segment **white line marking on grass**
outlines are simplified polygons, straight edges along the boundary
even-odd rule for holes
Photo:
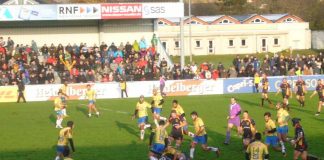
[[[130,115],[131,113],[124,111],[114,110],[107,108],[103,108],[99,107],[101,108],[98,107],[99,110],[101,110],[113,112],[117,113],[122,114]],[[86,104],[80,104],[78,105],[87,106],[87,104]]]

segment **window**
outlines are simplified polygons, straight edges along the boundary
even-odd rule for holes
[[[264,21],[258,18],[254,20],[253,19],[252,23],[264,23]]]
[[[196,40],[195,43],[197,48],[200,48],[201,46],[201,44],[199,40]]]
[[[190,23],[195,25],[196,24],[200,24],[200,23],[194,20],[193,20],[190,22],[186,24],[190,24]]]
[[[229,46],[232,47],[234,46],[234,42],[231,38],[231,40],[229,40]]]
[[[279,41],[278,38],[275,38],[274,41],[274,45],[279,45]]]
[[[179,48],[180,46],[180,45],[179,41],[175,41],[175,48]]]
[[[291,18],[288,18],[283,21],[286,23],[290,23],[295,22],[295,20]]]
[[[162,21],[158,21],[158,25],[168,25],[166,23]]]
[[[228,20],[229,19],[225,19],[219,22],[221,24],[230,24],[234,23]]]
[[[209,53],[213,53],[213,41],[211,40],[210,39],[208,49]]]
[[[166,48],[166,42],[162,42],[162,45],[165,50]]]
[[[246,46],[246,41],[247,40],[243,39],[241,41],[241,46]]]
[[[209,43],[209,47],[207,48],[213,48],[213,41],[210,40]]]

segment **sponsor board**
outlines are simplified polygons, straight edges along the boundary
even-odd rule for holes
[[[248,77],[250,78],[241,78],[225,79],[223,80],[224,84],[224,93],[251,93],[255,92],[254,82],[252,77]],[[295,84],[298,79],[298,76],[288,76],[282,77],[284,76],[280,76],[278,77],[268,77],[269,83],[269,92],[277,92],[280,87],[283,78],[286,78],[288,82],[291,86],[293,88]],[[302,76],[302,77],[306,84],[307,90],[315,90],[317,84],[317,80],[320,79],[324,79],[324,75],[313,75],[311,76]]]
[[[57,6],[57,19],[61,20],[76,19],[74,20],[78,19],[82,20],[83,19],[101,19],[101,9],[100,4],[62,4],[58,5]]]
[[[138,19],[142,18],[142,4],[131,3],[127,3],[123,4],[119,3],[121,4],[101,4],[101,19]]]
[[[143,9],[142,17],[145,18],[166,18],[179,17],[179,18],[184,16],[184,4],[182,3],[143,3],[142,7]]]
[[[0,89],[0,102],[16,102],[17,100],[18,94],[17,89],[18,91],[18,87],[16,86],[1,86]]]
[[[167,81],[165,86],[164,91],[168,96],[176,96],[197,95],[223,94],[222,86],[223,84],[222,80],[215,81],[213,80],[173,80],[171,81]],[[60,84],[54,84],[52,85],[26,85],[26,94],[25,96],[27,101],[42,101],[53,100],[57,96],[58,92],[62,85]],[[128,96],[131,98],[136,98],[143,94],[146,97],[151,97],[154,88],[159,88],[159,81],[142,81],[138,82],[127,82],[127,88]],[[97,92],[97,99],[121,98],[121,92],[119,84],[120,83],[112,82],[110,83],[95,83],[91,84],[93,89]],[[69,84],[67,90],[67,94],[70,100],[85,99],[86,87],[87,84]]]
[[[56,5],[1,5],[0,8],[0,21],[15,21],[34,20],[57,20],[57,12]]]

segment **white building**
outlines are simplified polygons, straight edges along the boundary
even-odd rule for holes
[[[193,55],[220,54],[242,54],[249,53],[272,52],[277,52],[288,48],[297,49],[307,49],[311,48],[311,32],[309,28],[309,23],[296,16],[287,14],[277,14],[261,15],[253,14],[251,15],[229,16],[225,15],[211,16],[201,16],[191,17],[191,23],[189,17],[185,21],[185,52],[188,56],[190,47],[189,40],[190,22],[191,24],[191,50]],[[159,19],[156,31],[167,51],[171,55],[180,55],[180,43],[179,39],[180,35],[179,19],[166,19]]]
[[[296,16],[286,14],[260,15],[252,14],[254,15],[228,16],[224,15],[214,16],[201,16],[193,17],[191,23],[187,18],[185,21],[185,53],[189,56],[189,29],[191,24],[191,47],[193,55],[220,54],[240,54],[266,52],[277,52],[291,47],[294,49],[307,49],[311,48],[311,33],[309,29],[309,24]],[[50,45],[52,43],[57,46],[60,43],[64,45],[84,42],[90,45],[96,44],[99,45],[103,41],[109,44],[113,42],[118,46],[122,41],[124,44],[128,41],[131,43],[144,37],[149,45],[153,34],[156,33],[165,47],[166,51],[171,55],[180,55],[180,34],[179,19],[166,19],[118,20],[80,20],[58,21],[26,21],[6,22],[0,23],[0,36],[5,38],[10,36],[14,40],[16,44],[30,44],[34,39],[40,47],[44,44]]]

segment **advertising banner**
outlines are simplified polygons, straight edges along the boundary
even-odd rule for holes
[[[61,5],[57,5],[57,19],[60,20],[69,20],[67,19],[74,20],[93,19],[101,19],[101,9],[100,4],[59,4]]]
[[[0,21],[15,21],[34,20],[57,20],[57,10],[56,5],[1,5],[0,8]]]
[[[254,82],[253,81],[253,77],[248,77],[250,78],[241,78],[225,79],[223,80],[224,84],[224,93],[251,93],[255,92]],[[283,78],[286,78],[289,84],[293,87],[298,79],[298,77],[296,76],[288,76],[284,77],[280,76],[281,77],[268,77],[269,81],[269,92],[277,92],[281,83]],[[302,77],[306,84],[307,90],[315,90],[318,78],[319,79],[324,79],[324,75],[314,75],[310,76],[302,76]]]
[[[222,94],[223,92],[222,88],[223,84],[222,80],[216,80],[218,81],[210,80],[179,80],[175,81],[167,81],[165,86],[164,91],[168,96],[176,96],[197,95],[201,95]],[[26,92],[25,96],[28,101],[42,101],[53,100],[57,96],[58,92],[62,85],[60,84],[54,84],[52,85],[26,85]],[[152,92],[154,88],[160,89],[159,81],[139,81],[137,82],[127,82],[127,88],[128,96],[132,98],[136,98],[143,94],[146,98],[152,96]],[[112,98],[121,98],[121,92],[120,88],[119,83],[115,82],[109,83],[97,83],[91,84],[92,88],[97,92],[97,99]],[[87,84],[68,84],[67,94],[70,100],[85,99],[86,87]]]
[[[121,4],[117,4],[119,3],[113,4],[113,3],[111,4],[101,4],[101,19],[138,19],[142,18],[142,4],[129,3]]]
[[[142,17],[145,18],[166,18],[179,17],[183,17],[184,15],[184,4],[182,3],[143,3],[142,7],[143,9]]]
[[[18,94],[17,89],[18,91],[18,87],[16,86],[1,86],[0,89],[0,102],[16,102],[17,100]]]

